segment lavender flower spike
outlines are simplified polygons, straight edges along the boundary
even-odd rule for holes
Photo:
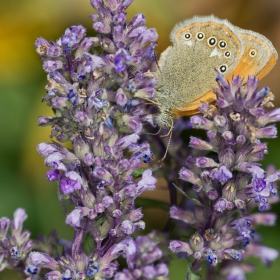
[[[130,22],[126,23],[126,10],[133,0],[91,0],[90,3],[98,14],[91,15],[94,30],[98,33],[95,37],[88,37],[85,28],[81,25],[72,26],[55,42],[40,38],[35,42],[36,49],[43,63],[43,68],[48,74],[47,94],[42,98],[55,112],[55,117],[41,117],[39,121],[41,126],[52,125],[51,138],[56,138],[57,142],[38,144],[38,151],[45,159],[46,166],[50,168],[46,176],[49,181],[56,181],[60,194],[60,198],[69,200],[75,207],[66,217],[66,224],[74,228],[75,234],[69,250],[62,256],[53,256],[38,252],[31,252],[29,262],[38,269],[47,268],[51,271],[44,275],[47,279],[71,279],[79,275],[78,279],[106,279],[114,277],[118,268],[117,258],[121,255],[126,256],[130,270],[134,259],[139,255],[130,248],[138,248],[138,244],[151,241],[149,239],[132,241],[131,236],[134,232],[145,228],[145,223],[142,219],[143,215],[140,208],[135,208],[135,199],[144,192],[155,188],[156,181],[150,169],[144,170],[138,177],[142,176],[140,181],[134,182],[134,174],[140,167],[143,162],[147,162],[152,156],[148,142],[138,143],[143,126],[143,120],[147,119],[144,107],[139,99],[139,93],[144,92],[152,98],[155,91],[155,79],[144,74],[153,64],[155,42],[157,35],[155,29],[145,27],[145,17],[141,14],[136,15]],[[168,276],[168,269],[163,263],[153,264],[163,255],[153,242],[153,256],[149,259],[143,259],[143,265],[135,268],[136,273],[141,268],[141,280]],[[83,250],[82,243],[88,235],[94,244],[87,255]],[[64,148],[61,143],[71,141],[73,149]]]
[[[259,224],[273,225],[275,216],[262,213],[251,215],[251,211],[258,205],[259,211],[264,212],[277,194],[275,183],[279,178],[280,173],[274,171],[266,172],[259,163],[267,152],[267,144],[261,142],[261,138],[275,138],[277,132],[274,125],[265,126],[268,124],[279,121],[278,114],[279,109],[275,109],[270,113],[265,107],[272,98],[267,88],[257,91],[257,79],[248,77],[247,85],[243,89],[240,77],[234,77],[229,84],[219,72],[217,78],[218,86],[216,91],[217,99],[217,107],[204,103],[200,109],[204,116],[193,116],[190,121],[194,128],[200,128],[207,131],[208,141],[192,137],[190,143],[190,147],[204,152],[201,157],[188,156],[186,164],[179,173],[180,179],[193,184],[196,196],[192,193],[186,196],[192,199],[194,206],[184,210],[173,206],[170,210],[171,217],[182,222],[189,221],[191,216],[196,217],[190,225],[198,231],[191,238],[189,243],[178,240],[170,242],[170,250],[177,252],[185,252],[193,256],[193,271],[199,270],[202,261],[206,260],[211,267],[221,263],[221,271],[216,270],[216,276],[227,271],[228,275],[239,275],[243,280],[244,274],[240,273],[243,263],[236,264],[248,256],[253,255],[262,259],[265,264],[273,260],[278,256],[278,251],[263,247],[255,238],[255,227]],[[232,260],[232,262],[223,262],[223,260]],[[206,155],[211,150],[211,156]]]

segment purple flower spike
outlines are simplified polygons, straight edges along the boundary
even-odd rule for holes
[[[267,126],[265,125],[279,121],[279,109],[268,111],[265,106],[272,107],[273,96],[266,87],[258,91],[258,80],[250,77],[247,82],[247,86],[243,87],[243,80],[239,77],[233,77],[230,84],[221,73],[217,72],[218,87],[215,91],[217,98],[217,107],[203,102],[199,110],[203,115],[192,116],[190,121],[193,128],[206,130],[208,141],[192,137],[189,145],[193,150],[179,173],[179,179],[189,183],[193,187],[185,186],[181,192],[188,200],[182,202],[180,208],[173,205],[170,209],[170,217],[178,221],[180,230],[175,230],[175,234],[180,235],[182,227],[182,222],[186,222],[196,229],[197,233],[191,237],[189,243],[177,240],[170,243],[170,249],[174,252],[186,252],[185,247],[188,243],[193,251],[193,258],[192,269],[199,270],[197,261],[206,260],[212,266],[216,266],[219,262],[223,271],[229,274],[222,274],[216,269],[217,275],[240,275],[244,279],[244,272],[231,274],[233,265],[229,260],[242,262],[242,256],[254,255],[260,257],[259,251],[250,248],[259,248],[259,238],[254,238],[254,227],[259,224],[273,225],[275,221],[274,215],[264,213],[254,214],[249,213],[256,207],[262,212],[267,209],[274,200],[273,196],[277,194],[275,182],[279,180],[279,174],[273,169],[269,168],[269,174],[263,170],[260,162],[268,152],[267,143],[262,143],[261,138],[274,138],[277,134],[277,130],[274,124]],[[181,235],[186,240],[187,230]],[[271,251],[273,261],[277,254]],[[237,250],[242,247],[246,250]],[[195,218],[190,222],[190,217]],[[227,263],[222,261],[227,259]]]
[[[11,236],[9,236],[9,220],[1,219],[0,240],[0,260],[2,269],[6,266],[15,268],[23,272],[24,267],[29,278],[64,279],[109,279],[125,277],[133,279],[168,279],[168,267],[162,262],[163,252],[157,247],[159,234],[133,239],[132,233],[145,229],[141,207],[136,207],[135,199],[145,191],[155,189],[156,181],[150,169],[142,170],[141,165],[154,159],[148,141],[141,139],[143,126],[148,119],[152,123],[152,118],[143,107],[142,98],[155,99],[156,91],[156,81],[154,76],[147,73],[154,68],[157,30],[145,26],[145,17],[139,13],[127,24],[127,8],[134,0],[90,0],[91,5],[96,9],[96,13],[91,15],[96,35],[93,37],[86,34],[86,29],[81,25],[70,26],[61,37],[54,41],[48,41],[42,38],[37,39],[35,46],[45,71],[48,75],[45,95],[42,100],[51,108],[55,115],[51,117],[40,117],[39,122],[40,126],[51,126],[51,135],[52,143],[42,143],[37,147],[38,151],[45,159],[45,165],[51,169],[45,175],[50,182],[57,181],[57,190],[63,209],[67,213],[66,205],[72,208],[66,218],[66,224],[74,228],[74,236],[72,241],[61,240],[52,234],[33,243],[29,238],[31,233],[22,230],[22,225],[27,215],[22,209],[18,210],[11,225]],[[119,257],[126,257],[127,268],[117,274]],[[83,251],[85,239],[89,233],[92,241],[87,254]],[[31,252],[29,259],[26,259],[34,243],[38,252]],[[62,251],[57,246],[64,246]],[[190,221],[195,219],[190,215]],[[165,236],[160,239],[165,241]]]

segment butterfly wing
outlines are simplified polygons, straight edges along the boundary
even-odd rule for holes
[[[190,103],[185,105],[184,107],[179,108],[175,108],[174,107],[173,112],[176,117],[177,118],[181,116],[190,116],[201,112],[197,109],[202,106],[202,103],[200,102],[204,102],[208,104],[214,103],[216,99],[216,95],[211,91],[210,91],[198,99]]]
[[[230,76],[235,75],[233,76],[239,75],[247,80],[248,76],[255,76],[259,79],[263,78],[273,67],[277,60],[278,56],[277,52],[270,41],[264,36],[256,32],[251,31],[238,28],[238,32],[241,39],[242,39],[244,48],[243,53],[239,62]]]
[[[162,105],[164,109],[172,109],[176,116],[187,115],[192,114],[197,112],[197,108],[201,106],[201,101],[213,102],[216,96],[212,93],[212,89],[216,84],[215,80],[216,75],[214,67],[227,76],[234,70],[242,54],[243,50],[242,42],[234,26],[227,21],[218,19],[213,16],[207,17],[195,17],[180,24],[175,27],[171,34],[172,45],[160,60],[160,71],[164,81],[164,85],[159,90],[157,94],[157,98]]]

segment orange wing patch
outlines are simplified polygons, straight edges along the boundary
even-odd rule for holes
[[[216,96],[211,90],[204,95],[196,100],[190,103],[186,104],[179,108],[175,108],[174,107],[173,112],[177,119],[178,118],[181,116],[188,116],[193,115],[199,113],[199,112],[198,108],[202,106],[201,101],[202,101],[209,104],[209,103],[213,103],[216,99]]]

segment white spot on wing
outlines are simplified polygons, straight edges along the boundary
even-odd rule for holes
[[[222,55],[222,53],[218,51],[219,50],[215,47],[213,51],[211,53],[209,57],[211,57],[218,56],[220,58]]]
[[[192,46],[192,40],[187,40],[189,41],[186,41],[183,43],[189,46]]]

